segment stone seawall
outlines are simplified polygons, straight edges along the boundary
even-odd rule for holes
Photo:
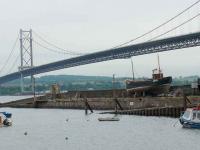
[[[116,114],[123,114],[134,115],[157,116],[179,117],[181,113],[185,108],[185,104],[187,104],[187,107],[197,106],[200,102],[200,98],[199,96],[195,96],[187,97],[189,100],[189,102],[186,102],[185,97],[152,97],[124,98],[115,98],[117,99],[105,97],[107,98],[72,98],[70,97],[63,99],[64,98],[48,99],[48,96],[39,96],[41,97],[37,97],[37,99],[31,98],[20,100],[10,102],[6,103],[2,103],[1,102],[0,107],[4,107],[25,108],[48,108],[71,109],[89,109],[87,105],[88,104],[92,110],[111,110],[111,111],[107,113]]]
[[[170,97],[146,97],[144,98],[117,98],[117,99],[124,110],[125,109],[136,109],[143,108],[162,107],[183,106],[183,97],[174,97],[176,98]],[[61,99],[46,101],[37,101],[36,103],[36,107],[39,108],[59,108],[78,109],[84,109],[85,107],[85,102],[83,98],[78,98],[76,99]],[[116,103],[113,99],[114,98],[87,98],[87,102],[88,102],[92,109],[101,110],[115,109]]]
[[[32,98],[15,101],[1,104],[1,107],[14,107],[35,108],[33,107],[40,108],[57,108],[78,109],[85,109],[85,99],[83,98],[79,98],[61,99],[47,100],[45,96],[41,97],[38,97],[36,101]],[[183,107],[184,102],[184,98],[182,97],[141,97],[139,98],[117,98],[118,102],[119,102],[123,109],[127,110],[134,109],[152,108],[155,107]],[[113,98],[87,98],[87,101],[91,108],[97,110],[111,110],[115,109],[116,105],[116,103]],[[192,105],[196,105],[200,103],[200,97],[189,97],[190,101],[191,101]]]

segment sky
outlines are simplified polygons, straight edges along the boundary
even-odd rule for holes
[[[31,29],[46,40],[64,49],[81,53],[91,53],[108,49],[130,40],[148,31],[164,22],[177,14],[197,0],[169,0],[165,1],[161,0],[96,0],[51,0],[0,0],[0,51],[0,69],[3,67],[17,37],[20,29],[27,30]],[[200,54],[199,47],[196,47],[159,53],[161,67],[165,76],[174,76],[172,77],[195,75],[200,75]],[[41,75],[63,74],[74,75],[92,75],[111,76],[114,74],[118,77],[131,76],[131,63],[130,59],[121,59],[80,66],[47,73]],[[147,54],[149,55],[136,56],[132,58],[136,77],[151,77],[152,70],[157,66],[157,54]],[[42,48],[37,45],[33,45],[34,66],[36,66],[76,56],[66,55],[49,51]],[[168,24],[162,28],[146,37],[135,42],[137,43],[143,42],[161,33],[166,31],[199,13],[200,7],[200,3],[192,9],[174,21]],[[197,19],[179,29],[161,38],[200,31],[200,18]],[[14,62],[20,51],[18,42],[11,58],[4,69],[0,72],[0,76],[12,72],[17,71],[20,61]],[[42,42],[34,33],[32,38],[36,41]]]

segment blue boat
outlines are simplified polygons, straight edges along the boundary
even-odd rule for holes
[[[183,126],[183,127],[188,128],[200,129],[200,106],[193,108],[187,108],[186,110],[181,116],[179,120],[180,122]]]
[[[12,118],[12,114],[8,112],[0,112],[0,127],[3,126],[11,126],[12,125],[12,121],[11,116]]]
[[[11,118],[12,117],[12,113],[6,112],[0,112],[1,113],[4,115],[5,115],[6,118]]]

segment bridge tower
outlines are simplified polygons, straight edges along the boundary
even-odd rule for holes
[[[20,29],[20,52],[21,60],[19,68],[19,72],[20,72],[24,70],[29,69],[33,67],[33,55],[32,38],[32,32],[31,28],[30,30],[24,30]],[[24,87],[24,78],[22,72],[21,75],[21,92],[23,93],[25,92]],[[33,83],[34,85],[34,80],[33,75],[31,75],[31,79],[32,91],[33,93],[34,88]]]

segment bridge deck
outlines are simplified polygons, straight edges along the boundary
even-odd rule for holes
[[[81,56],[63,60],[43,65],[24,70],[20,72],[16,72],[0,77],[0,84],[1,84],[17,79],[21,77],[21,74],[25,77],[32,75],[48,72],[66,68],[88,64],[100,62],[117,59],[122,59],[129,58],[132,56],[142,55],[147,54],[166,51],[185,48],[199,46],[200,44],[200,32],[196,32],[198,33],[192,33],[190,34],[173,37],[168,38],[159,40],[151,41],[123,47],[106,50]]]

